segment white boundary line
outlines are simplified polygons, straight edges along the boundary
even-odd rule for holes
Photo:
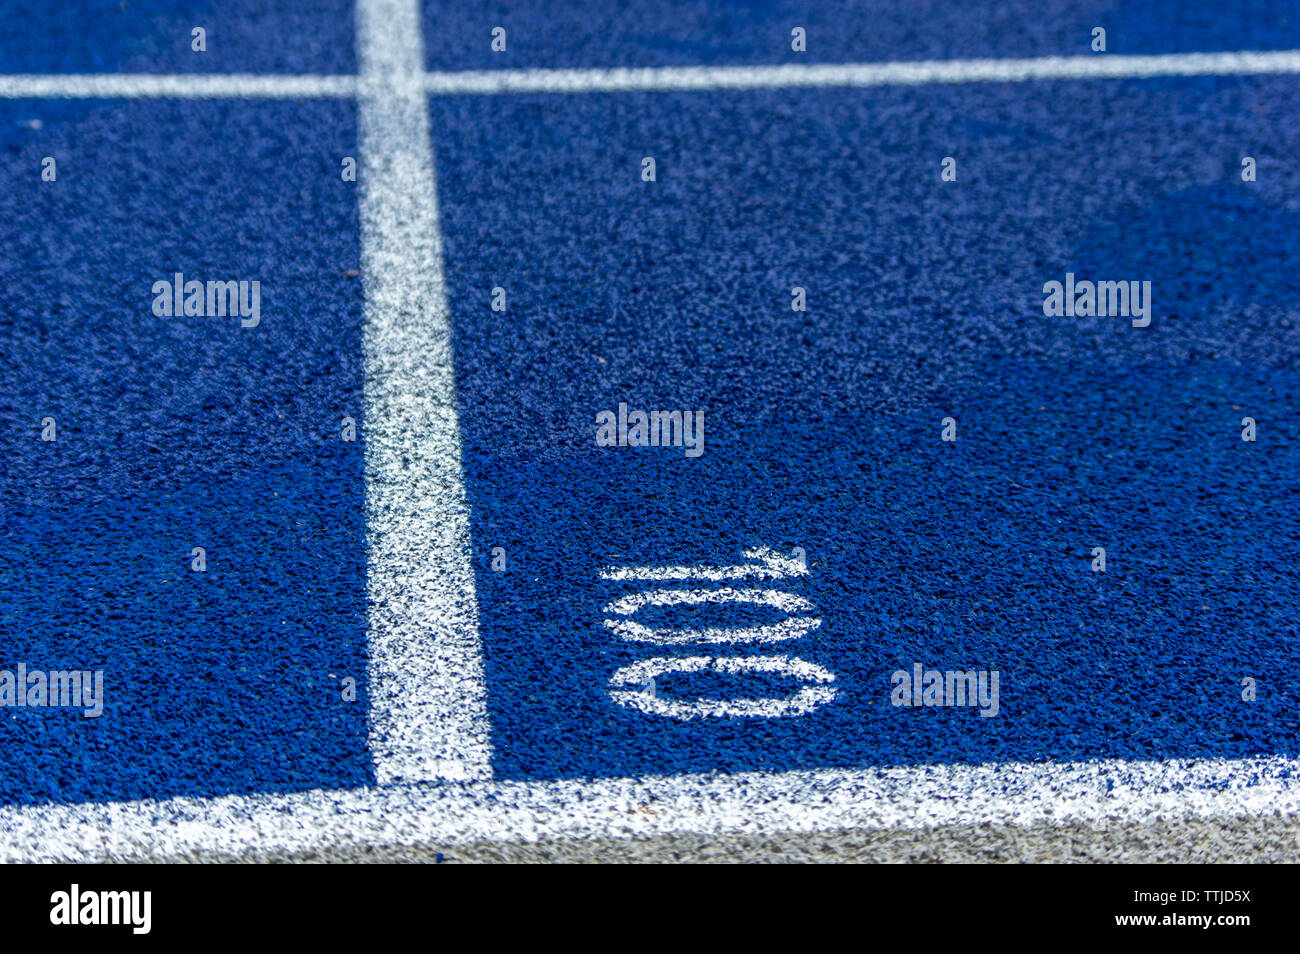
[[[836,64],[709,67],[670,67],[631,69],[551,69],[428,73],[425,83],[432,94],[497,93],[552,93],[701,90],[812,87],[867,87],[896,85],[1216,75],[1300,74],[1300,51],[1166,54],[1148,56],[1099,54],[1089,56]]]
[[[8,807],[0,809],[0,861],[129,861],[264,857],[272,855],[363,857],[366,849],[418,846],[437,850],[481,842],[528,844],[550,839],[617,839],[694,833],[713,837],[843,830],[874,831],[1000,826],[1061,825],[1105,821],[1121,824],[1300,816],[1300,791],[1295,783],[1300,761],[1275,758],[1248,760],[941,765],[867,769],[524,782],[451,783],[297,793],[97,804]]]
[[[366,461],[371,603],[371,743],[379,789],[0,808],[0,858],[7,860],[145,860],[261,852],[318,853],[332,847],[635,836],[685,832],[723,834],[1105,820],[1217,818],[1300,813],[1300,761],[1283,759],[910,766],[876,769],[537,782],[493,782],[456,412],[436,192],[426,94],[735,89],[1300,73],[1300,51],[785,66],[423,73],[416,0],[358,0],[360,77],[209,75],[0,76],[0,98],[171,97],[358,97],[363,172],[361,210],[366,296]]]
[[[358,54],[362,79],[358,111],[361,165],[361,232],[365,303],[365,455],[368,544],[370,745],[378,783],[490,778],[490,738],[462,462],[428,104],[421,82],[423,57],[417,0],[359,0],[357,7]]]
[[[355,97],[358,91],[357,77],[344,75],[150,74],[99,74],[89,75],[61,74],[57,75],[0,75],[0,98],[294,98]]]
[[[1300,50],[1144,55],[1096,54],[1085,56],[832,64],[696,67],[666,67],[631,69],[547,69],[433,72],[421,74],[427,93],[439,95],[523,93],[560,93],[826,87],[862,87],[956,83],[1110,79],[1221,75],[1300,74]],[[0,98],[175,97],[301,98],[357,96],[357,77],[335,75],[98,74],[94,75],[0,75]]]

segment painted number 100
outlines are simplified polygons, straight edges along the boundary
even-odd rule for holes
[[[814,603],[771,584],[775,581],[808,575],[807,560],[801,547],[786,555],[767,546],[744,550],[748,563],[732,566],[607,567],[599,573],[602,580],[650,584],[611,601],[604,608],[604,626],[624,641],[663,646],[699,646],[700,656],[653,656],[623,667],[611,676],[608,692],[615,703],[652,715],[678,719],[736,717],[787,717],[804,715],[836,699],[835,675],[824,667],[789,654],[727,655],[726,646],[791,643],[808,635],[821,625]],[[800,687],[787,697],[667,698],[656,691],[656,680],[666,675],[711,672],[731,676],[766,673],[794,679]],[[746,626],[691,628],[655,628],[637,620],[638,612],[647,607],[697,606],[706,604],[747,604],[771,607],[787,615],[777,622]],[[706,583],[729,583],[723,587],[708,587]]]

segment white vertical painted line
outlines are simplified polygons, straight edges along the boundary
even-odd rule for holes
[[[365,451],[368,548],[370,745],[378,784],[489,778],[491,746],[455,394],[449,320],[417,0],[357,0],[362,263],[365,295]]]

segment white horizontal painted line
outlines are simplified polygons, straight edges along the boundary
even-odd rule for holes
[[[556,93],[810,87],[858,87],[950,83],[1137,78],[1168,76],[1300,74],[1300,50],[1144,55],[1103,54],[1019,59],[981,59],[837,64],[790,64],[759,66],[720,66],[593,69],[550,69],[432,72],[424,75],[426,89],[431,94]],[[0,76],[0,98],[119,98],[140,97],[213,98],[295,98],[350,97],[358,94],[359,78],[348,75],[227,74],[34,74]]]
[[[102,804],[20,806],[0,809],[0,861],[87,861],[246,857],[256,852],[321,853],[332,849],[416,845],[440,848],[486,841],[536,842],[556,838],[612,838],[687,833],[713,836],[972,825],[1019,825],[1097,821],[1134,822],[1300,815],[1300,760],[1272,759],[943,765],[744,774],[524,782],[431,783],[351,790]]]
[[[1141,55],[1092,54],[1087,56],[801,65],[664,67],[628,69],[550,69],[444,72],[429,73],[425,79],[430,94],[617,92],[808,87],[859,87],[953,83],[1158,77],[1166,76],[1287,74],[1300,73],[1300,50],[1270,52],[1242,52]]]
[[[309,98],[352,97],[358,94],[357,77],[346,75],[204,74],[58,74],[54,75],[0,75],[0,98]]]

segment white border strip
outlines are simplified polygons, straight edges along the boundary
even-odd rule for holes
[[[549,69],[433,72],[421,75],[426,92],[438,95],[521,93],[559,93],[827,87],[861,87],[955,83],[1140,78],[1190,76],[1300,74],[1300,50],[1145,55],[1094,54],[1085,56],[832,64],[788,64],[764,66],[668,67],[629,69]],[[95,75],[0,75],[0,98],[175,97],[259,97],[284,98],[347,97],[359,94],[357,77],[328,75],[99,74]]]
[[[362,79],[359,107],[362,266],[365,295],[365,460],[368,545],[370,745],[378,784],[491,777],[489,727],[466,504],[428,105],[421,81],[423,57],[417,0],[359,0],[357,7],[358,50]]]
[[[1173,76],[1285,74],[1300,73],[1300,50],[1287,51],[1129,55],[1095,54],[1089,56],[868,63],[713,67],[672,67],[629,69],[551,69],[428,73],[425,87],[433,94],[500,93],[554,93],[703,90],[808,87],[864,87],[918,84],[1159,77]]]
[[[0,75],[0,98],[316,98],[357,96],[357,77],[343,75],[149,74],[102,74],[88,75],[62,74],[58,75]]]
[[[0,808],[0,861],[129,861],[263,857],[274,855],[350,853],[372,848],[415,846],[439,849],[484,842],[532,844],[543,840],[648,837],[684,833],[719,836],[841,830],[937,829],[952,826],[1064,824],[1105,820],[1119,824],[1300,815],[1300,761],[1276,758],[1248,760],[945,765],[752,774],[395,786],[387,788],[101,804],[24,806]]]

